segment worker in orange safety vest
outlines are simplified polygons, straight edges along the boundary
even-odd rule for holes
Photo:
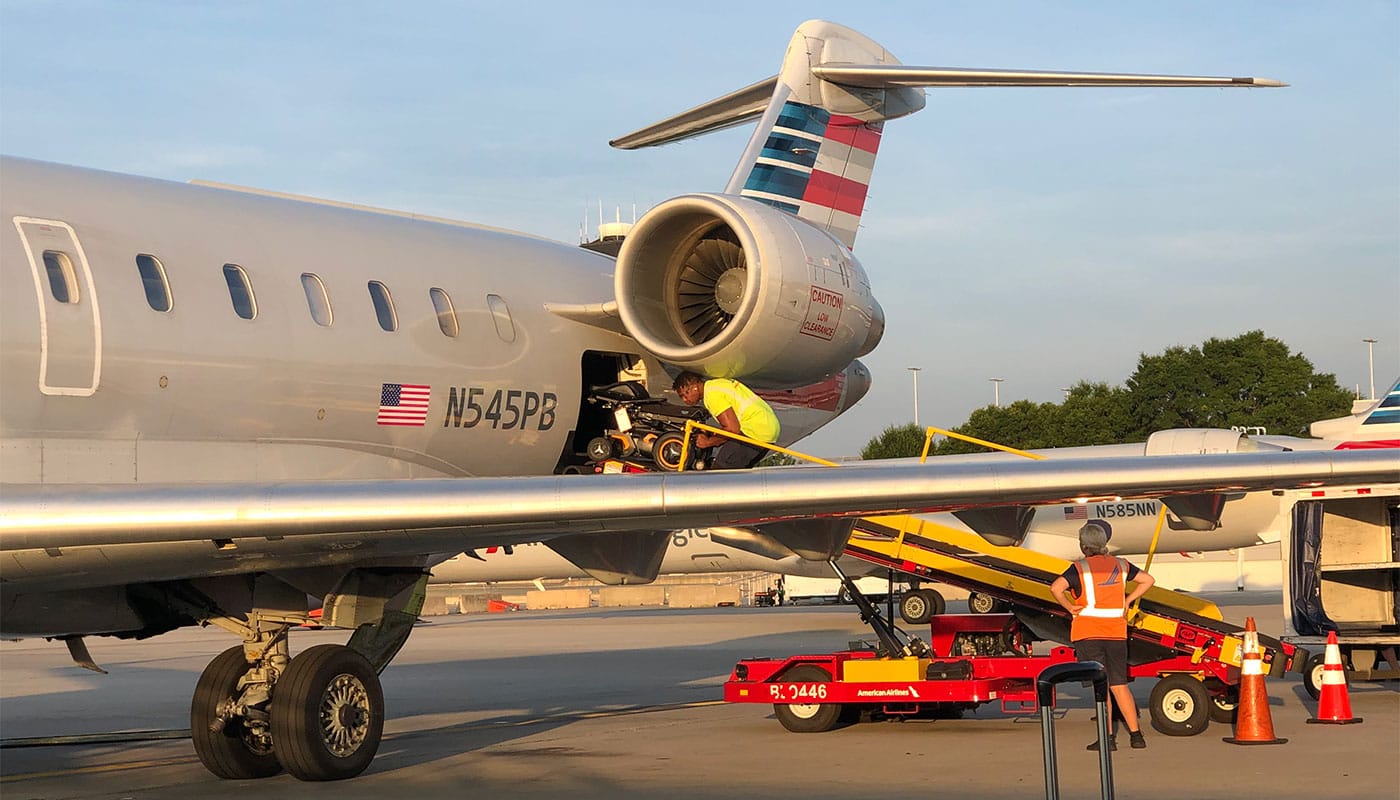
[[[1051,583],[1050,590],[1056,601],[1072,615],[1070,634],[1077,658],[1082,661],[1096,661],[1104,665],[1110,690],[1107,707],[1110,718],[1110,749],[1117,750],[1113,734],[1113,707],[1117,705],[1129,730],[1131,746],[1135,749],[1146,748],[1146,742],[1141,732],[1135,703],[1127,684],[1127,660],[1128,610],[1154,583],[1153,577],[1124,559],[1109,555],[1108,542],[1113,530],[1107,521],[1096,519],[1086,523],[1079,531],[1080,548],[1085,558],[1075,563]],[[1131,593],[1127,589],[1127,582],[1137,582]],[[1087,749],[1098,750],[1096,740]]]

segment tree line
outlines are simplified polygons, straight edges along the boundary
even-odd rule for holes
[[[1041,449],[1144,441],[1152,432],[1173,428],[1263,428],[1272,434],[1304,435],[1310,422],[1348,414],[1353,396],[1329,373],[1318,373],[1304,355],[1292,352],[1285,343],[1256,330],[1228,339],[1211,338],[1198,346],[1174,346],[1157,355],[1141,354],[1135,372],[1120,386],[1081,381],[1070,388],[1062,403],[1036,403],[1023,399],[1002,407],[988,406],[976,410],[954,432],[1020,449]],[[922,450],[925,432],[911,423],[891,426],[867,443],[860,457],[870,459],[918,456]],[[946,437],[931,447],[930,456],[983,451],[983,447]]]

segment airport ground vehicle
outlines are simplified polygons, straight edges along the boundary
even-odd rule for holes
[[[1072,649],[1061,645],[1036,653],[1034,641],[1068,642],[1068,617],[1049,594],[1048,586],[1069,562],[1031,551],[990,545],[978,536],[912,517],[862,517],[845,553],[922,578],[946,582],[1014,604],[1014,614],[940,615],[930,619],[930,644],[900,634],[851,583],[849,589],[880,642],[825,654],[743,660],[736,666],[724,689],[727,702],[773,703],[777,717],[790,731],[820,732],[863,717],[942,716],[999,699],[1005,711],[1035,711],[1035,678],[1046,667],[1075,660]],[[1132,678],[1158,678],[1148,705],[1153,727],[1167,735],[1196,735],[1212,721],[1229,722],[1236,703],[1242,650],[1242,628],[1223,621],[1218,608],[1205,600],[1153,587],[1130,619],[1129,663]],[[1274,678],[1302,667],[1311,654],[1291,644],[1260,636],[1264,662]]]
[[[593,387],[587,402],[598,406],[612,416],[613,426],[588,442],[587,455],[595,471],[676,471],[681,463],[685,424],[688,420],[698,420],[704,413],[703,409],[675,405],[662,398],[651,397],[641,381],[622,381]],[[689,469],[703,469],[703,459],[692,454]],[[608,464],[629,464],[640,469],[610,469]]]
[[[1325,489],[1294,491],[1299,499],[1293,511],[1292,529],[1281,549],[1285,570],[1284,591],[1285,641],[1317,648],[1303,672],[1306,688],[1314,699],[1319,698],[1323,666],[1321,649],[1329,631],[1335,630],[1349,680],[1400,679],[1400,671],[1381,670],[1383,649],[1400,649],[1400,491],[1392,486],[1384,489]]]
[[[746,659],[738,664],[725,688],[726,701],[773,703],[778,720],[791,732],[819,732],[862,717],[953,718],[984,703],[999,702],[1005,713],[1033,713],[1036,707],[1035,680],[1046,667],[1076,661],[1072,647],[1057,645],[1042,653],[1033,652],[1034,636],[1014,614],[935,615],[927,651],[894,658],[883,657],[881,648],[869,647],[816,655]],[[1210,721],[1230,722],[1239,670],[1212,658],[1194,663],[1189,655],[1178,654],[1131,666],[1131,678],[1159,678],[1149,704],[1154,728],[1168,735],[1195,735],[1204,731]]]

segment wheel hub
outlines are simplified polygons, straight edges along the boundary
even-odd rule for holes
[[[339,757],[346,757],[353,754],[364,742],[368,734],[371,709],[368,693],[359,679],[349,674],[342,674],[333,679],[323,693],[319,716],[321,724],[322,741],[330,752]]]
[[[1175,722],[1183,722],[1191,717],[1192,707],[1191,697],[1185,692],[1180,690],[1174,690],[1166,695],[1163,704],[1163,709],[1169,719]]]

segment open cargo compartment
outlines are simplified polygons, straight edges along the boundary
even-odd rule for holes
[[[1400,487],[1388,487],[1360,495],[1328,497],[1322,492],[1302,493],[1294,508],[1291,534],[1283,545],[1284,575],[1285,641],[1309,648],[1314,654],[1304,671],[1307,689],[1316,697],[1320,689],[1323,649],[1328,633],[1335,631],[1349,679],[1400,679],[1400,671],[1383,669],[1382,652],[1388,647],[1400,652],[1400,491]]]

